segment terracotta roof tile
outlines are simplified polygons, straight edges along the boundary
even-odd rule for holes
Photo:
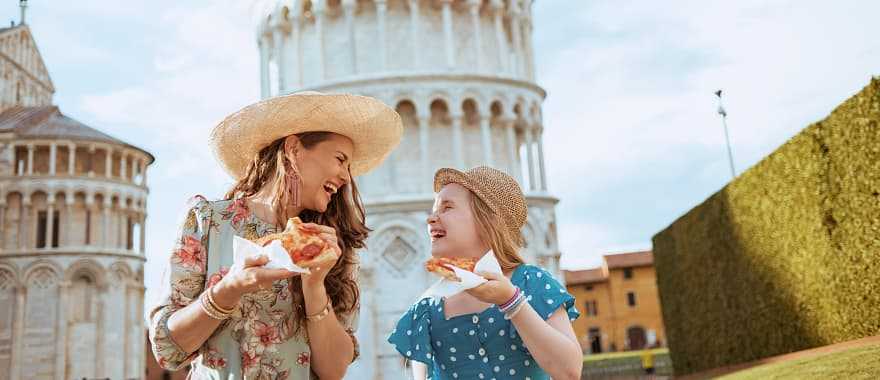
[[[641,252],[636,252],[607,255],[603,256],[609,269],[623,268],[628,267],[651,266],[653,265],[653,255],[651,251],[645,251]]]
[[[592,269],[575,271],[563,271],[566,283],[567,285],[585,284],[603,282],[607,280],[607,279],[604,275],[602,268],[596,268]]]
[[[11,132],[18,138],[43,138],[50,139],[55,138],[105,142],[127,146],[149,153],[145,151],[88,126],[76,120],[62,114],[57,106],[22,107],[17,106],[0,113],[0,132]]]

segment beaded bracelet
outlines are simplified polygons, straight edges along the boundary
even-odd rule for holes
[[[505,313],[504,317],[506,320],[510,320],[514,318],[524,307],[527,303],[528,302],[520,302],[511,310]]]
[[[511,304],[520,296],[521,292],[520,288],[514,286],[515,290],[515,291],[513,295],[511,296],[509,300],[498,306],[502,311],[510,307]]]

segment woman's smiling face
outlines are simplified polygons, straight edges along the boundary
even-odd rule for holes
[[[296,161],[302,183],[300,198],[302,207],[319,212],[325,212],[331,199],[339,189],[350,182],[349,165],[354,149],[354,145],[351,139],[345,136],[333,133],[329,138],[316,144],[310,148],[303,149],[301,144],[296,155]],[[297,141],[295,136],[290,136],[286,142],[285,149],[289,158],[295,153],[291,146],[297,146],[292,142]]]

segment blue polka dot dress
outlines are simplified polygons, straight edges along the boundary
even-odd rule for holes
[[[444,315],[444,301],[434,298],[425,298],[414,304],[398,322],[388,340],[405,358],[425,363],[428,368],[428,377],[433,380],[462,379],[525,379],[538,380],[549,379],[549,375],[539,367],[518,335],[514,326],[497,307],[491,307],[479,313],[456,316],[447,320]],[[524,264],[517,267],[511,277],[511,282],[522,290],[531,306],[544,320],[548,319],[558,308],[563,307],[572,321],[580,315],[574,306],[575,300],[555,278],[539,267]]]

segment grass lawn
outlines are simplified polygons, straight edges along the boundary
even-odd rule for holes
[[[880,379],[880,344],[851,349],[844,351],[807,358],[778,363],[768,364],[729,374],[717,379],[730,380],[775,379],[854,379]]]

